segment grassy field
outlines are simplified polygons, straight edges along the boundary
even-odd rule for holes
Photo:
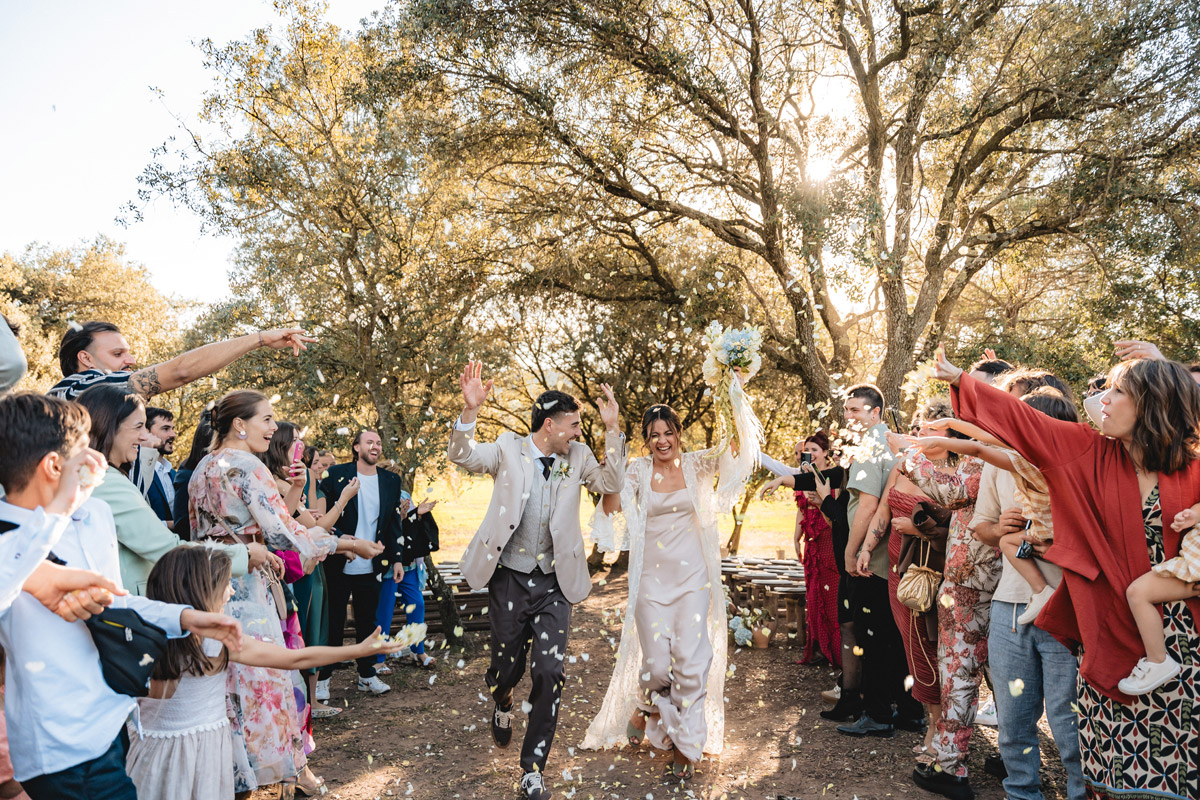
[[[434,513],[439,525],[441,547],[434,561],[458,560],[482,520],[491,496],[492,482],[490,478],[475,478],[458,473],[428,485],[418,485],[415,497],[422,499],[431,498],[439,501]],[[776,556],[778,549],[783,548],[788,556],[794,557],[791,541],[795,523],[795,506],[791,501],[790,491],[776,492],[775,498],[766,502],[755,500],[748,509],[739,552],[743,555]],[[581,503],[581,524],[588,539],[588,521],[593,511],[586,497]],[[721,522],[722,542],[727,540],[733,528],[732,515],[726,515]]]

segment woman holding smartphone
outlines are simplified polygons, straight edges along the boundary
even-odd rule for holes
[[[810,663],[823,655],[830,663],[841,666],[842,643],[838,620],[838,586],[841,569],[836,556],[845,551],[845,541],[838,547],[830,517],[822,510],[826,501],[832,498],[834,503],[844,480],[844,469],[830,463],[830,439],[824,431],[818,431],[796,446],[796,455],[801,471],[780,475],[764,487],[760,496],[765,499],[779,487],[785,485],[794,489],[797,508],[797,526],[794,540],[797,556],[803,563],[807,591],[806,614],[807,637],[802,662]]]

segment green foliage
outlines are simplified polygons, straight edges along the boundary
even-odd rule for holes
[[[0,311],[22,325],[21,342],[29,363],[29,372],[21,387],[44,391],[62,378],[58,360],[59,344],[69,325],[99,320],[119,325],[140,365],[152,364],[176,354],[178,343],[177,315],[184,306],[155,290],[143,266],[128,261],[122,245],[102,236],[91,243],[58,250],[33,243],[19,257],[7,252],[0,256]]]

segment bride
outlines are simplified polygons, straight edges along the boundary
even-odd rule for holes
[[[613,522],[623,526],[629,542],[630,560],[628,601],[615,667],[602,707],[585,734],[583,749],[600,749],[646,741],[658,749],[675,749],[671,772],[677,779],[691,778],[702,753],[719,754],[723,748],[724,715],[723,692],[727,656],[726,601],[721,586],[718,514],[733,505],[757,459],[756,449],[746,445],[736,457],[729,445],[718,451],[681,452],[681,420],[672,408],[658,403],[643,413],[642,434],[651,455],[635,459],[627,468],[625,488],[620,495],[606,495],[596,515],[593,535],[603,549],[613,550],[616,534]],[[757,442],[752,428],[757,422],[751,412],[738,421],[738,442]],[[722,482],[713,488],[718,473]]]

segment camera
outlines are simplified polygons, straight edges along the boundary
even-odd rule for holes
[[[800,464],[813,464],[813,457],[812,453],[806,452],[801,453]]]

